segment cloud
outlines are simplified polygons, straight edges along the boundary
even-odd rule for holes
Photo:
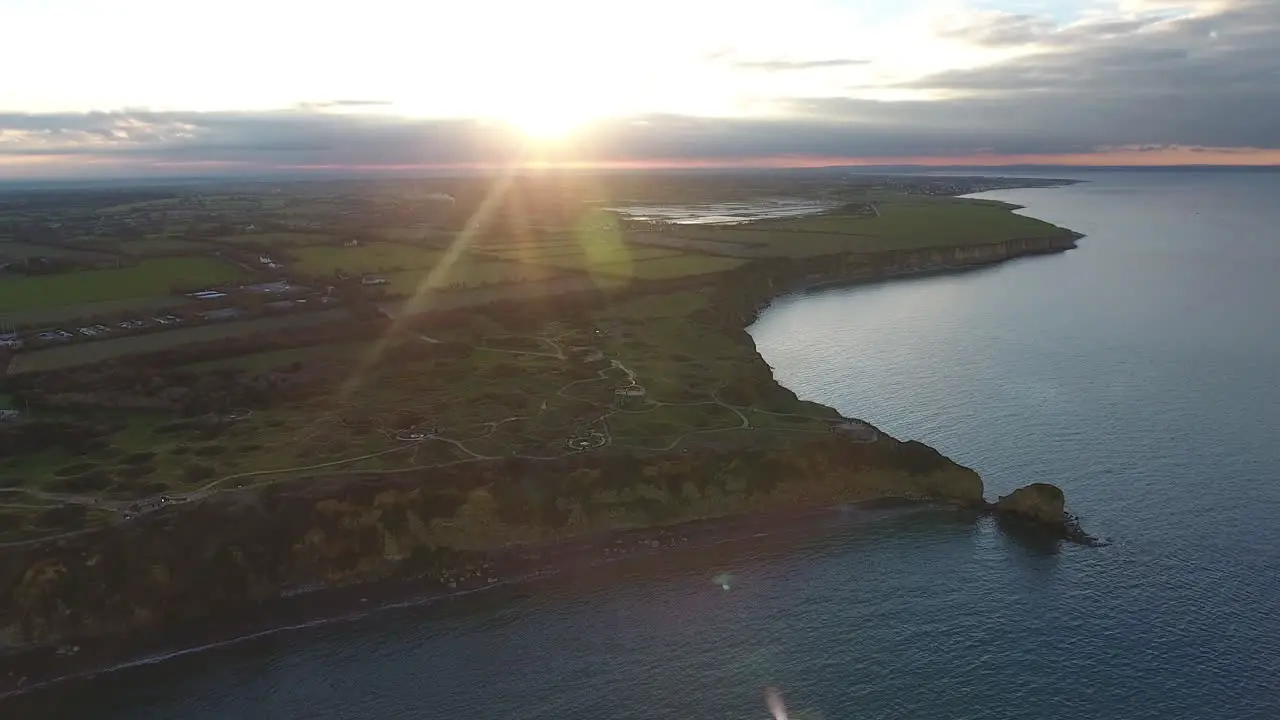
[[[392,101],[382,100],[371,100],[342,99],[338,100],[299,103],[299,109],[312,109],[316,110],[331,109],[346,109],[355,108],[359,109],[384,107],[393,105]]]
[[[1056,29],[1056,25],[1052,20],[1031,15],[991,12],[969,17],[941,28],[939,34],[943,37],[986,46],[1022,45],[1034,42]]]
[[[948,71],[903,83],[902,87],[933,92],[953,98],[930,107],[919,105],[911,115],[916,125],[943,120],[937,110],[946,108],[945,121],[956,127],[981,127],[1043,138],[1047,145],[1066,140],[1102,145],[1163,144],[1280,148],[1280,47],[1273,39],[1280,35],[1280,4],[1269,0],[1236,0],[1213,12],[1179,17],[1080,24],[1056,30],[1012,60],[983,67]],[[876,110],[830,101],[825,108],[826,116],[862,116]]]
[[[750,118],[655,115],[595,122],[557,150],[556,159],[588,161],[732,161],[743,158],[967,157],[977,153],[1015,157],[1122,151],[1128,158],[1172,153],[1230,160],[1233,148],[1280,149],[1280,14],[1280,3],[1273,0],[1223,0],[1181,14],[1164,7],[1157,15],[1092,17],[1087,21],[1058,26],[1026,16],[982,16],[953,27],[951,37],[986,47],[996,43],[1004,60],[983,66],[945,71],[897,83],[889,88],[926,94],[941,99],[895,102],[828,96],[773,101],[776,114]],[[522,155],[521,136],[482,121],[409,118],[392,115],[377,101],[340,100],[275,112],[157,112],[131,109],[112,113],[0,114],[0,172],[10,172],[20,161],[93,162],[139,167],[217,162],[245,168],[450,165],[507,162]],[[724,51],[713,62],[781,71],[860,65],[859,60],[744,60]]]
[[[848,58],[832,58],[830,59],[798,60],[733,61],[733,66],[740,69],[772,72],[777,71],[794,71],[820,69],[856,67],[869,64],[871,60]]]

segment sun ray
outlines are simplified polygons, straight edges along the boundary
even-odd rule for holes
[[[452,267],[468,248],[479,229],[486,224],[511,187],[517,171],[517,166],[513,164],[504,170],[463,228],[456,236],[440,261],[419,282],[414,292],[391,318],[391,323],[384,334],[375,341],[369,351],[363,354],[352,373],[339,392],[338,401],[343,403],[359,390],[371,368],[376,364],[390,342],[411,316],[428,307],[433,291],[443,286]]]

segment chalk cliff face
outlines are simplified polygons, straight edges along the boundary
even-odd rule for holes
[[[233,610],[301,588],[344,585],[412,575],[441,588],[492,562],[511,543],[551,543],[605,530],[659,526],[697,519],[887,497],[898,497],[980,506],[984,487],[978,475],[921,444],[884,437],[873,443],[860,443],[834,436],[789,448],[662,456],[584,455],[548,462],[499,462],[436,469],[425,473],[334,479],[315,478],[219,495],[201,502],[177,506],[114,527],[53,542],[4,551],[0,559],[0,641],[9,648],[126,633]]]

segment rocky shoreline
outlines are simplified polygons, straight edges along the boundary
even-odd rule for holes
[[[862,446],[827,438],[786,448],[664,457],[582,456],[532,469],[499,462],[471,469],[409,476],[311,478],[304,484],[252,488],[153,513],[124,525],[0,552],[0,697],[45,681],[112,666],[165,638],[190,638],[182,643],[189,648],[297,622],[292,619],[356,606],[372,592],[424,599],[526,582],[586,562],[679,546],[702,523],[776,523],[846,503],[892,499],[953,505],[1058,539],[1092,542],[1065,511],[1060,489],[1034,485],[987,504],[979,476],[924,445],[883,435],[883,441]],[[820,284],[870,281],[991,265],[1020,256],[1070,250],[1079,235],[967,247],[895,252],[853,262],[798,263],[740,274],[716,309],[718,320],[750,340],[744,329],[777,295]],[[488,489],[517,477],[545,481],[550,494],[563,498],[576,490],[554,490],[582,471],[643,484],[650,466],[670,488],[686,488],[675,507],[655,507],[619,520],[608,508],[577,500],[564,527],[503,515],[503,500]],[[423,488],[449,486],[466,498],[460,507]],[[153,542],[158,533],[167,538],[163,548]]]

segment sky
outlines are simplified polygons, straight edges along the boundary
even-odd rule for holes
[[[807,166],[841,164],[999,165],[1280,164],[1280,0],[647,0],[643,3],[578,0],[0,0],[0,178],[180,175],[347,169],[365,171],[491,166],[515,163],[621,166]]]

